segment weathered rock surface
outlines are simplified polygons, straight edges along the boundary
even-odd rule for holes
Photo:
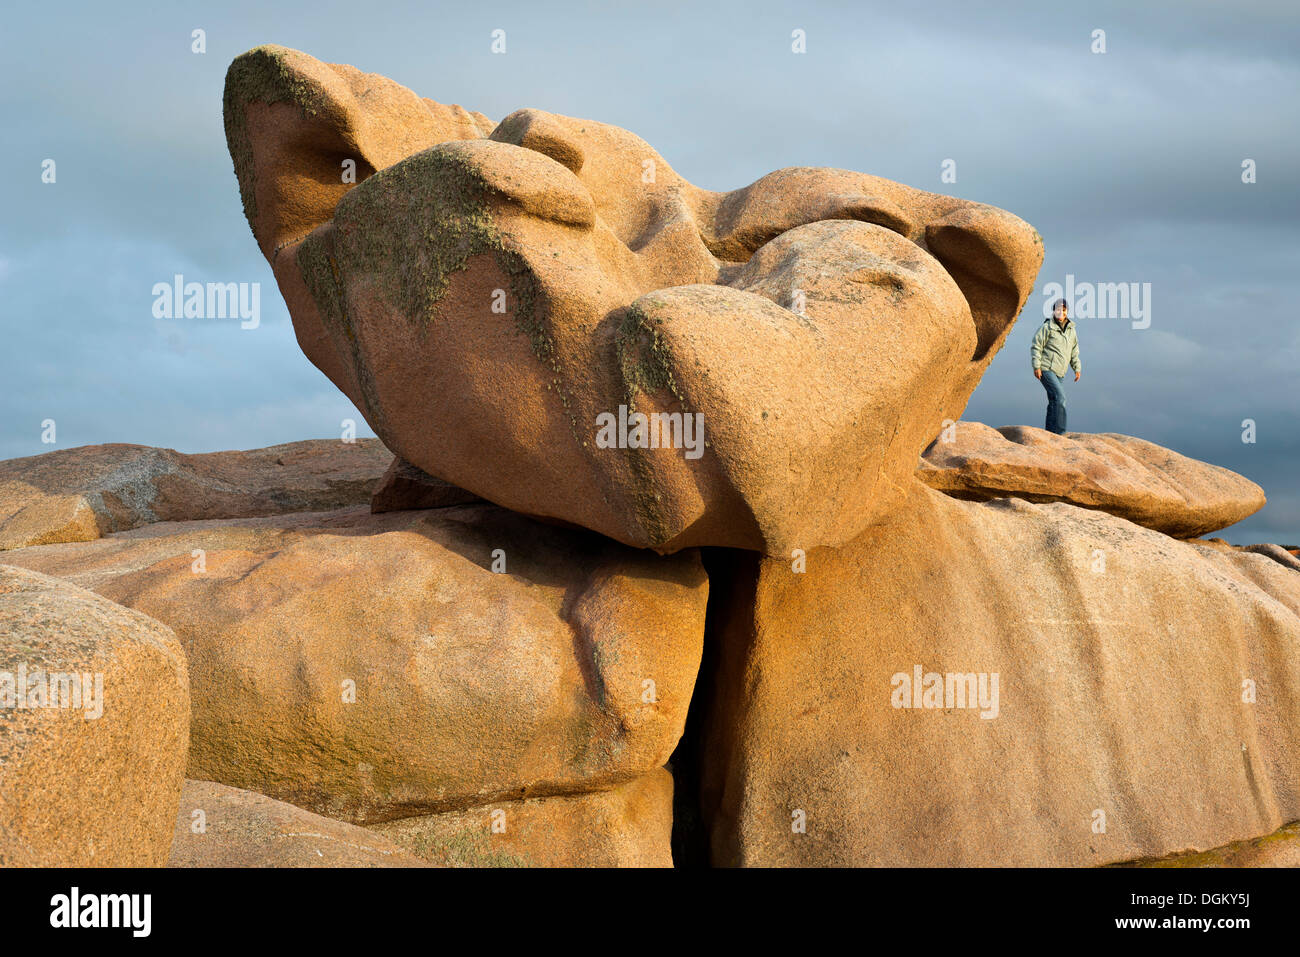
[[[386,77],[364,73],[349,65],[329,64],[282,46],[268,45],[250,51],[236,60],[227,74],[223,110],[227,142],[235,166],[245,213],[264,254],[270,260],[287,239],[303,236],[330,218],[336,203],[352,186],[343,182],[341,162],[344,157],[355,161],[357,182],[406,157],[443,141],[486,136],[494,124],[481,114],[423,99]]]
[[[330,440],[309,440],[254,450],[190,454],[138,445],[112,444],[80,447],[0,462],[0,550],[54,543],[94,540],[107,533],[131,529],[154,522],[244,517],[330,509],[367,502],[391,455],[377,439],[359,439],[352,443]]]
[[[190,711],[185,657],[169,627],[61,580],[7,565],[0,565],[0,866],[160,866],[166,863],[185,765]]]
[[[455,812],[407,818],[377,825],[373,828],[427,861],[448,867],[672,867],[671,843],[673,780],[670,772],[660,769],[608,791],[503,802]]]
[[[474,114],[421,99],[389,81],[282,48],[264,46],[235,59],[227,76],[225,111],[228,140],[254,233],[274,270],[305,354],[355,402],[390,449],[420,469],[515,511],[589,527],[621,542],[667,552],[705,543],[785,553],[788,548],[842,543],[889,512],[923,448],[946,418],[956,419],[1030,293],[1043,251],[1031,227],[1004,211],[844,170],[799,168],[777,171],[734,193],[710,193],[683,180],[645,141],[618,127],[526,109],[494,126]],[[356,186],[339,183],[339,158],[361,155]],[[600,430],[624,410],[628,428]]]
[[[1206,851],[1172,855],[1164,858],[1127,862],[1115,866],[1151,868],[1300,868],[1300,822],[1294,822],[1271,834]]]
[[[1262,488],[1228,469],[1191,459],[1142,439],[1116,434],[1069,433],[1061,436],[1025,425],[995,429],[977,422],[956,422],[954,440],[937,439],[924,451],[916,476],[929,486],[958,497],[982,500],[1012,496],[1036,502],[1064,502],[1109,513],[1180,538],[1189,538],[1227,527],[1262,509],[1266,499]]]
[[[400,459],[395,457],[371,497],[371,511],[375,513],[404,510],[429,509],[483,502],[480,497],[443,481]]]
[[[664,766],[681,734],[702,651],[707,579],[695,551],[667,558],[627,548],[581,530],[555,528],[485,505],[373,515],[364,507],[330,513],[201,523],[158,524],[87,543],[28,548],[12,554],[16,563],[61,575],[171,625],[188,654],[194,696],[189,776],[249,789],[325,815],[363,824],[493,801],[609,788]]]
[[[1255,544],[1243,546],[1232,545],[1219,537],[1206,540],[1198,539],[1189,540],[1190,544],[1216,550],[1230,557],[1243,553],[1265,555],[1285,568],[1300,571],[1300,558],[1291,551],[1281,546],[1273,544]],[[1250,560],[1243,562],[1233,562],[1240,567],[1251,569],[1266,567]]]
[[[427,867],[426,863],[373,831],[318,815],[256,793],[206,781],[186,780],[182,791],[168,867],[178,868],[205,867]]]
[[[737,557],[729,582],[713,573],[721,649],[716,684],[700,691],[711,696],[703,793],[716,863],[758,865],[1092,865],[1206,849],[1272,832],[1300,812],[1300,575],[1266,555],[1188,544],[1098,511],[1012,499],[973,504],[917,485],[905,509],[843,548],[809,551],[803,574],[777,558]],[[997,707],[960,707],[961,697],[911,698],[908,686],[917,667],[925,674],[985,676],[985,704],[993,704],[992,675],[999,675]]]

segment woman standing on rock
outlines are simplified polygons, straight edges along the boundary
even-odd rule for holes
[[[1068,319],[1068,306],[1065,299],[1058,299],[1053,305],[1053,316],[1046,319],[1034,336],[1031,346],[1031,361],[1035,377],[1039,379],[1048,395],[1045,429],[1056,434],[1063,434],[1066,430],[1066,399],[1063,386],[1064,377],[1067,367],[1073,369],[1076,383],[1082,378],[1078,342],[1074,324]]]

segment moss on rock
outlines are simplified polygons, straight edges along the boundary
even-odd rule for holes
[[[540,303],[541,292],[533,271],[523,255],[495,226],[494,205],[506,199],[484,182],[471,157],[454,144],[440,144],[374,174],[344,197],[335,212],[333,230],[306,238],[299,252],[299,265],[308,288],[327,320],[353,343],[357,334],[349,318],[347,292],[349,276],[365,276],[394,311],[422,328],[454,318],[443,314],[444,298],[453,275],[466,269],[475,256],[490,255],[509,284],[509,314],[518,333],[527,339],[534,357],[550,372],[549,386],[558,396],[575,439],[581,442],[574,406],[559,357]]]
[[[247,220],[252,227],[257,214],[255,171],[251,142],[247,128],[247,105],[256,102],[270,104],[282,102],[294,103],[310,116],[324,115],[328,107],[328,98],[324,88],[293,67],[292,59],[303,55],[289,48],[276,45],[263,45],[242,54],[233,61],[227,71],[223,96],[223,117],[228,149],[231,155]]]

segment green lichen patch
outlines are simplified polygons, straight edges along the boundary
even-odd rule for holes
[[[1239,858],[1274,844],[1284,845],[1300,840],[1300,820],[1285,825],[1277,831],[1258,837],[1232,843],[1204,851],[1191,851],[1175,853],[1161,858],[1144,858],[1108,865],[1115,868],[1182,868],[1237,867],[1243,866]]]
[[[674,376],[667,347],[660,327],[664,320],[642,299],[626,309],[615,338],[616,354],[623,385],[623,399],[629,414],[637,411],[638,396],[668,393],[675,399],[683,415],[693,413]],[[631,501],[639,525],[645,531],[652,547],[671,540],[672,533],[650,457],[655,450],[629,448],[623,450],[635,480]]]
[[[341,201],[333,217],[339,236],[339,254],[349,274],[364,275],[376,284],[377,291],[399,314],[424,326],[441,319],[439,307],[454,274],[467,268],[473,256],[492,255],[510,279],[515,293],[514,318],[538,341],[535,351],[545,353],[547,343],[534,326],[534,291],[527,286],[528,270],[521,256],[505,243],[491,218],[491,193],[474,171],[472,163],[455,151],[435,147],[373,175]]]
[[[684,413],[688,411],[687,403],[674,378],[667,350],[659,328],[663,323],[663,318],[649,314],[643,300],[628,307],[616,335],[616,352],[625,390],[625,398],[629,411],[635,411],[637,393],[651,394],[667,391],[676,399]]]
[[[427,149],[373,175],[344,197],[334,213],[333,248],[328,250],[319,236],[308,237],[299,251],[299,262],[307,286],[329,320],[352,342],[356,334],[348,316],[348,277],[363,276],[390,308],[425,332],[440,321],[455,321],[458,304],[444,301],[453,275],[468,268],[474,257],[490,256],[507,282],[507,314],[537,360],[548,370],[549,386],[557,394],[575,440],[582,444],[574,403],[546,317],[536,276],[522,252],[497,228],[494,210],[508,199],[485,183],[471,156],[452,143]]]
[[[234,165],[246,217],[251,227],[257,215],[254,166],[251,143],[247,128],[246,105],[255,102],[270,104],[282,102],[294,103],[310,116],[324,115],[328,107],[328,97],[321,85],[294,67],[293,59],[303,55],[283,46],[265,45],[253,49],[236,58],[227,70],[223,98],[223,117],[228,148]]]
[[[323,323],[330,331],[344,339],[351,358],[351,365],[361,392],[367,421],[382,435],[386,429],[378,388],[360,345],[349,311],[342,267],[337,249],[338,229],[327,229],[311,235],[301,243],[297,256],[297,264],[306,286],[318,308]]]
[[[492,868],[525,867],[533,866],[527,859],[491,847],[491,836],[481,829],[465,827],[458,830],[449,837],[438,837],[428,834],[420,834],[413,836],[410,847],[417,856],[435,863],[456,867]]]
[[[297,263],[306,284],[326,324],[338,330],[350,341],[355,341],[356,337],[348,317],[341,272],[333,247],[333,231],[328,231],[319,238],[310,238],[302,243],[298,252]]]

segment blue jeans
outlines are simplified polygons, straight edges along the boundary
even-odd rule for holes
[[[1066,398],[1063,386],[1064,376],[1057,376],[1049,370],[1043,368],[1040,380],[1048,396],[1045,427],[1047,431],[1057,434],[1062,434],[1066,432],[1067,415],[1066,410]]]

